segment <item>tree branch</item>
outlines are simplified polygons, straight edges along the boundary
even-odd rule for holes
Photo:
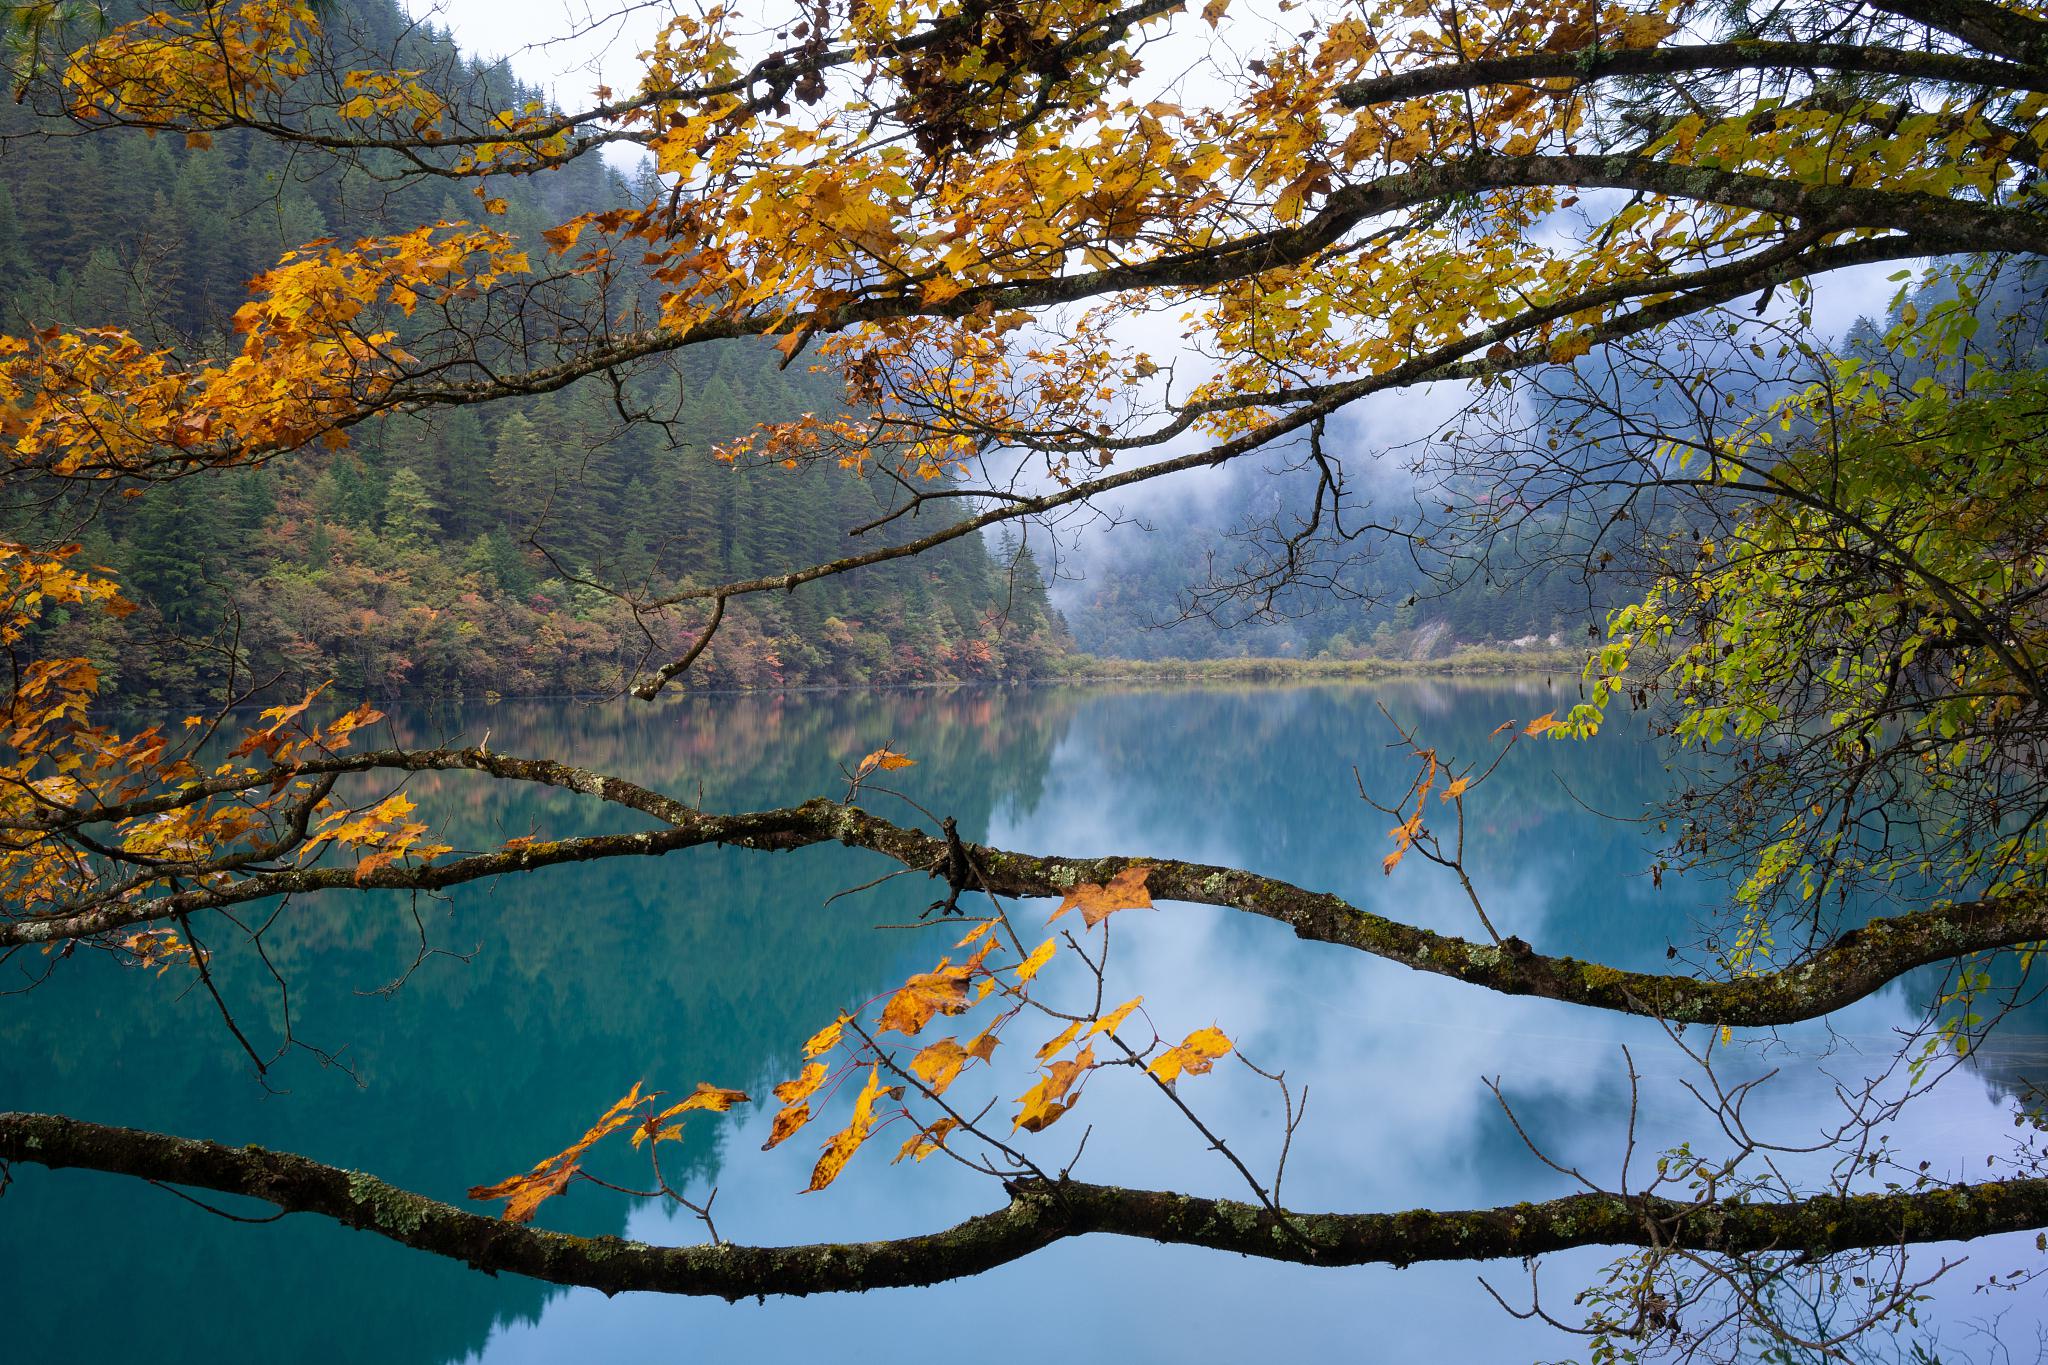
[[[239,1147],[40,1114],[0,1113],[0,1161],[93,1170],[265,1200],[284,1212],[309,1213],[480,1269],[599,1289],[704,1296],[804,1295],[930,1284],[976,1275],[1070,1237],[1107,1233],[1295,1263],[1334,1266],[1523,1258],[1584,1246],[1678,1246],[1718,1256],[1800,1250],[1817,1257],[1848,1250],[1975,1238],[2048,1226],[2048,1179],[2027,1179],[1883,1194],[1815,1197],[1798,1202],[1697,1204],[1591,1193],[1483,1210],[1283,1215],[1243,1202],[1069,1181],[1012,1181],[1008,1205],[934,1233],[882,1241],[762,1247],[715,1244],[669,1248],[613,1237],[578,1237],[485,1217],[388,1184],[373,1176],[254,1146]]]
[[[1414,926],[1357,907],[1339,897],[1234,868],[1142,857],[1074,859],[977,847],[977,871],[984,890],[1003,896],[1057,898],[1080,882],[1106,883],[1127,868],[1145,867],[1154,897],[1230,908],[1286,924],[1301,938],[1341,946],[1508,995],[1533,997],[1674,1022],[1762,1028],[1813,1019],[1848,1005],[1918,966],[2048,939],[2048,896],[2025,892],[1883,918],[1847,933],[1800,963],[1727,981],[1641,972],[1536,952],[1519,939],[1484,944]],[[614,856],[656,856],[709,843],[781,852],[833,841],[879,853],[915,871],[945,866],[947,841],[823,797],[789,808],[721,815],[706,813],[638,787],[564,765],[508,758],[472,749],[358,755],[331,765],[359,770],[387,767],[413,771],[470,769],[542,782],[617,800],[665,820],[668,829],[537,842],[430,864],[288,869],[147,899],[133,899],[0,923],[0,948],[58,942],[285,894],[352,889],[436,890],[485,878]]]
[[[1354,108],[1482,87],[1545,80],[1757,70],[1795,71],[1830,70],[2031,91],[2048,88],[2048,71],[2017,63],[1924,50],[1902,50],[1861,45],[1773,41],[1739,41],[1704,45],[1627,49],[1593,47],[1570,51],[1535,52],[1456,63],[1445,63],[1349,83],[1337,89],[1339,103]]]

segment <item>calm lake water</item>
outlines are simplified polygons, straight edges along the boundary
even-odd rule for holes
[[[342,898],[290,908],[268,935],[299,1037],[339,1060],[296,1051],[263,1087],[201,992],[101,960],[70,962],[33,993],[0,998],[0,1105],[293,1149],[450,1200],[560,1149],[636,1080],[678,1091],[704,1079],[761,1093],[797,1070],[800,1042],[838,1010],[929,966],[958,936],[874,928],[916,917],[934,884],[910,876],[825,906],[827,896],[888,870],[877,858],[835,847],[774,856],[715,850],[551,871],[426,901]],[[1110,1237],[1067,1243],[978,1279],[937,1288],[762,1304],[601,1295],[477,1273],[315,1220],[235,1226],[134,1181],[21,1167],[0,1203],[0,1355],[24,1361],[363,1362],[381,1365],[631,1359],[864,1360],[934,1349],[982,1360],[1240,1361],[1269,1355],[1366,1361],[1539,1359],[1571,1354],[1573,1343],[1509,1318],[1476,1285],[1478,1268],[1512,1294],[1527,1285],[1518,1265],[1307,1270]],[[1357,800],[1353,764],[1377,794],[1396,796],[1409,776],[1380,707],[1446,753],[1479,756],[1493,727],[1570,701],[1537,681],[1496,686],[1113,691],[967,691],[687,699],[653,709],[524,703],[400,714],[392,724],[408,744],[489,737],[499,752],[564,755],[726,810],[843,791],[838,765],[887,742],[919,758],[900,786],[975,842],[1069,854],[1142,853],[1245,866],[1451,932],[1477,932],[1456,885],[1413,860],[1383,878],[1387,820]],[[1117,917],[1111,1000],[1142,991],[1163,1033],[1217,1023],[1254,1059],[1312,1088],[1287,1171],[1286,1202],[1302,1209],[1465,1207],[1564,1194],[1568,1183],[1529,1155],[1482,1082],[1498,1076],[1520,1120],[1558,1160],[1612,1179],[1628,1102],[1623,1043],[1644,1073],[1643,1148],[1706,1137],[1684,1059],[1653,1024],[1487,993],[1294,937],[1263,919],[1175,904]],[[1640,811],[1669,781],[1653,748],[1622,728],[1587,746],[1523,745],[1473,800],[1469,856],[1496,925],[1545,949],[1646,968],[1696,941],[1714,889],[1669,877],[1653,888],[1643,830],[1607,817]],[[942,1160],[889,1167],[900,1133],[883,1134],[827,1193],[800,1195],[817,1148],[810,1134],[763,1154],[770,1104],[696,1122],[685,1160],[694,1190],[716,1187],[720,1232],[736,1241],[772,1243],[925,1231],[1002,1203],[1001,1191]],[[1144,1085],[1109,1076],[1031,1149],[1058,1164],[1093,1124],[1080,1176],[1242,1197],[1232,1172]],[[1917,1015],[1927,985],[1909,980],[1817,1027],[1787,1031],[1755,1110],[1773,1134],[1801,1138],[1833,1112],[1831,1075],[1863,1075]],[[1942,1169],[1976,1172],[2012,1131],[2009,1088],[2041,1041],[2020,1028],[1999,1066],[1961,1071],[1899,1122],[1897,1141]],[[430,777],[411,789],[461,846],[619,824],[572,796]],[[2038,1260],[2026,1238],[1981,1243],[1936,1293],[1941,1339],[1987,1357],[1985,1329],[2029,1343],[2044,1312],[2038,1293],[1972,1295],[1975,1279]],[[1258,1170],[1270,1171],[1280,1137],[1277,1095],[1228,1064],[1181,1089]],[[584,1184],[542,1211],[551,1227],[696,1241],[694,1220]],[[253,954],[222,941],[217,970],[246,1027],[275,1038],[281,998]],[[1561,1304],[1605,1255],[1555,1257],[1545,1281]],[[992,1083],[1004,1100],[1023,1089],[1018,1057]],[[416,956],[422,926],[437,954],[386,993]]]

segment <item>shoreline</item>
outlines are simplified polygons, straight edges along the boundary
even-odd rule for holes
[[[1505,677],[1544,674],[1578,677],[1584,666],[1585,653],[1566,649],[1516,650],[1479,646],[1432,659],[1294,659],[1281,657],[1133,660],[1077,656],[1088,661],[1070,672],[1030,680],[1057,683],[1179,681],[1266,682],[1270,683],[1372,681],[1429,677]]]
[[[1567,650],[1515,650],[1475,646],[1434,659],[1292,659],[1281,657],[1134,660],[1075,655],[1072,670],[1016,678],[944,679],[895,683],[823,683],[765,687],[678,688],[671,697],[760,696],[858,692],[901,692],[946,689],[1081,686],[1125,684],[1263,684],[1276,686],[1432,679],[1503,679],[1544,675],[1577,679],[1584,665],[1584,653]],[[625,691],[609,694],[557,692],[368,697],[372,704],[420,706],[556,701],[596,705],[625,698]],[[119,715],[159,710],[163,707],[116,698],[112,709]],[[254,710],[276,701],[250,700],[230,710]],[[208,705],[188,698],[172,704],[177,709]]]

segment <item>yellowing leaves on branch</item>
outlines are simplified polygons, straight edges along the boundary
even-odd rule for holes
[[[606,365],[697,340],[754,332],[816,354],[846,376],[857,415],[763,431],[759,454],[867,466],[877,456],[922,479],[967,468],[993,444],[1040,452],[1054,477],[1078,483],[1124,451],[1196,429],[1245,450],[1356,394],[1427,378],[1474,378],[1571,357],[1670,315],[1838,264],[1957,251],[2023,248],[2037,237],[2026,202],[2042,159],[2028,126],[2040,87],[2023,59],[1871,37],[1809,53],[1713,44],[1711,16],[1681,2],[1479,4],[1447,14],[1422,0],[1328,6],[1296,33],[1245,27],[1254,58],[1166,96],[1140,50],[1186,32],[1237,34],[1235,15],[1158,0],[1030,0],[981,10],[950,0],[899,0],[768,14],[726,6],[671,17],[647,51],[641,84],[591,110],[527,107],[463,121],[416,71],[351,68],[333,83],[333,112],[436,176],[530,173],[620,139],[650,150],[665,176],[650,202],[570,220],[544,235],[573,278],[528,277],[518,248],[478,233],[322,247],[265,280],[258,340],[227,370],[177,368],[116,338],[52,337],[35,345],[152,381],[94,385],[54,355],[15,379],[36,407],[48,387],[53,461],[132,470],[148,445],[238,447],[246,458],[315,438],[377,405],[444,400],[467,384],[516,393],[519,370]],[[241,126],[346,154],[311,81],[325,37],[314,9],[278,0],[219,0],[129,24],[70,53],[57,80],[77,118],[196,133]],[[475,289],[514,288],[508,310],[560,321],[566,350],[529,329],[505,361],[477,356],[461,322],[422,351],[346,314],[378,295],[402,316],[459,273]],[[1121,320],[1163,305],[1185,319],[1187,343],[1216,357],[1213,377],[1175,391],[1116,331]],[[1689,113],[1642,125],[1595,116],[1609,75],[1667,78],[1696,88]],[[657,283],[652,298],[627,298],[598,280],[628,259]],[[1806,70],[1884,76],[1867,95],[1824,94]]]
[[[467,1191],[469,1199],[483,1201],[506,1200],[502,1216],[507,1223],[530,1222],[543,1202],[564,1192],[576,1179],[585,1178],[582,1161],[592,1148],[614,1133],[632,1127],[631,1147],[680,1140],[683,1129],[670,1121],[693,1110],[721,1113],[749,1100],[746,1093],[700,1083],[692,1094],[679,1103],[656,1109],[662,1092],[644,1093],[638,1082],[615,1103],[577,1141],[564,1150],[536,1164],[530,1171],[490,1185],[473,1187]]]
[[[1217,1028],[1209,1027],[1193,1031],[1179,1044],[1163,1052],[1147,1069],[1160,1080],[1170,1084],[1183,1075],[1200,1075],[1211,1071],[1216,1060],[1228,1054],[1234,1048],[1231,1040]]]
[[[427,304],[445,308],[483,295],[502,278],[528,269],[524,253],[501,231],[438,222],[386,239],[307,244],[253,282],[257,294],[235,314],[242,348],[227,361],[184,367],[167,351],[149,349],[123,331],[50,329],[27,338],[0,337],[0,437],[11,454],[12,472],[98,480],[167,478],[205,466],[247,463],[323,438],[340,439],[345,428],[386,398],[413,356],[398,342],[397,321]]]

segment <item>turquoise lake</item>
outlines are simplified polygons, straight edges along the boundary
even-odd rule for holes
[[[36,990],[0,997],[0,1105],[298,1151],[452,1201],[562,1148],[633,1083],[684,1092],[701,1079],[754,1092],[797,1073],[801,1041],[840,1010],[931,966],[958,934],[909,928],[938,885],[913,875],[825,904],[890,866],[837,846],[778,855],[714,850],[553,870],[432,899],[338,896],[286,908],[264,937],[301,1041],[262,1085],[203,991],[95,956],[65,962]],[[850,1297],[736,1303],[601,1294],[488,1276],[308,1218],[239,1226],[132,1180],[20,1167],[0,1201],[0,1355],[17,1361],[426,1365],[603,1360],[850,1360],[963,1355],[974,1360],[1247,1361],[1270,1355],[1355,1361],[1536,1360],[1576,1355],[1580,1344],[1508,1316],[1475,1282],[1482,1272],[1514,1302],[1528,1286],[1520,1265],[1314,1269],[1107,1237],[1070,1242],[968,1282]],[[1413,859],[1383,877],[1389,820],[1359,801],[1357,782],[1392,800],[1410,776],[1389,716],[1447,755],[1481,757],[1495,726],[1569,705],[1565,680],[1314,688],[951,690],[688,698],[653,707],[515,703],[396,713],[400,743],[488,742],[498,752],[565,757],[724,811],[842,793],[840,765],[887,743],[919,761],[891,778],[970,841],[1052,854],[1148,854],[1247,867],[1436,929],[1479,933],[1456,882]],[[1205,906],[1118,915],[1110,997],[1141,993],[1163,1033],[1216,1024],[1313,1097],[1287,1166],[1285,1202],[1304,1209],[1462,1208],[1564,1194],[1570,1182],[1532,1157],[1484,1084],[1494,1076],[1529,1135],[1560,1163],[1613,1180],[1629,1104],[1624,1043],[1643,1076],[1639,1152],[1708,1137],[1709,1120],[1682,1087],[1696,1073],[1655,1023],[1492,994],[1291,935],[1275,923]],[[1643,729],[1624,723],[1590,744],[1523,744],[1472,798],[1468,858],[1494,923],[1545,951],[1661,970],[1669,949],[1695,950],[1723,895],[1719,885],[1649,875],[1655,833],[1630,822],[1672,782]],[[928,1231],[1005,1201],[995,1184],[943,1161],[889,1166],[902,1132],[883,1133],[826,1193],[800,1195],[826,1126],[762,1153],[773,1102],[696,1118],[682,1161],[693,1191],[716,1189],[720,1233],[755,1244]],[[1833,1115],[1835,1078],[1881,1069],[1925,1005],[1928,982],[1910,978],[1818,1025],[1746,1041],[1729,1056],[1731,1075],[1781,1068],[1753,1103],[1758,1125],[1789,1140]],[[1030,1149],[1056,1165],[1092,1130],[1077,1176],[1242,1198],[1237,1177],[1148,1086],[1110,1076]],[[1971,1179],[2011,1139],[2013,1090],[2048,1067],[2039,1021],[2020,1016],[1986,1062],[1961,1068],[1893,1126],[1900,1148]],[[578,797],[440,776],[408,788],[458,846],[633,825]],[[1935,1289],[1925,1317],[1943,1344],[1983,1359],[1991,1334],[2029,1346],[2048,1315],[2038,1292],[1973,1294],[1985,1275],[2038,1261],[2031,1237],[1983,1242]],[[1279,1102],[1273,1086],[1228,1063],[1180,1090],[1262,1174],[1278,1152]],[[544,1225],[669,1242],[701,1237],[690,1216],[584,1184],[542,1210]],[[216,931],[221,987],[259,1046],[276,1043],[284,997],[253,953]],[[1609,1255],[1587,1251],[1547,1262],[1545,1301],[1563,1305]],[[1005,1102],[1028,1084],[1021,1045],[977,1086]],[[916,814],[877,793],[863,803],[907,824]],[[1024,904],[1019,925],[1041,921],[1051,905]]]

